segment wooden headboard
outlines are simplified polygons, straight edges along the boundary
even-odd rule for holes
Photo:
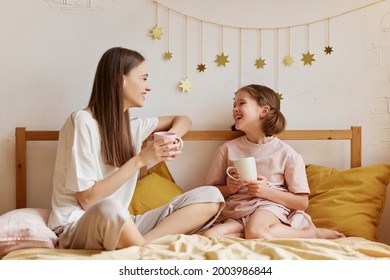
[[[25,208],[27,205],[27,193],[26,184],[27,180],[26,173],[26,157],[27,141],[57,141],[59,136],[59,131],[51,130],[28,130],[24,127],[16,127],[15,132],[15,149],[16,161],[15,159],[16,170],[15,174],[16,178],[16,208]],[[277,136],[283,140],[350,140],[350,164],[351,168],[357,167],[361,167],[361,127],[353,126],[349,129],[337,130],[287,130]],[[225,141],[230,140],[242,135],[243,132],[226,130],[190,130],[183,138],[183,140],[192,141]],[[146,174],[147,169],[145,166],[141,171],[141,177]],[[144,144],[152,140],[151,136]]]

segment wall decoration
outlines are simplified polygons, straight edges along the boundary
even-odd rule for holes
[[[294,57],[291,56],[290,47],[291,49],[291,31],[289,27],[288,30],[288,40],[287,38],[288,44],[288,54],[284,57],[283,62],[285,66],[291,66],[295,61],[294,62]]]
[[[216,57],[215,61],[217,64],[217,66],[220,66],[225,67],[227,63],[231,62],[228,59],[228,55],[225,55],[223,51],[221,53],[216,55]]]
[[[330,55],[333,51],[333,47],[330,46],[330,19],[327,19],[327,45],[324,50],[325,53]]]
[[[206,66],[203,62],[203,21],[200,21],[200,32],[199,37],[200,47],[199,45],[200,53],[200,62],[197,66],[197,71],[200,72],[204,72],[206,70]]]
[[[156,39],[160,40],[162,35],[163,35],[163,33],[162,28],[156,25],[155,27],[151,29],[149,34],[155,41]]]
[[[155,2],[155,17],[156,21],[155,25],[149,32],[149,36],[154,40],[160,40],[163,34],[164,34],[162,28],[163,27],[158,26],[158,13],[159,7],[157,2]],[[169,10],[168,11],[169,13]]]
[[[182,92],[189,92],[189,90],[193,87],[192,82],[192,80],[191,82],[188,78],[184,78],[186,79],[181,80],[179,87],[181,88]]]
[[[187,39],[188,29],[187,27],[188,23],[188,18],[189,17],[185,16],[185,30],[184,47],[185,59],[184,59],[185,79],[181,80],[179,87],[179,89],[180,87],[182,92],[187,92],[187,94],[192,87],[192,81],[188,79],[188,37]]]
[[[164,53],[163,56],[164,60],[171,60],[173,58],[173,54],[170,52],[168,51]]]
[[[197,18],[191,16],[172,9],[159,3],[158,0],[147,0],[154,3],[155,7],[156,22],[154,27],[149,32],[149,36],[154,40],[160,40],[164,33],[162,28],[158,23],[158,9],[166,11],[168,20],[167,27],[167,42],[166,49],[163,55],[163,60],[171,60],[173,55],[169,48],[169,35],[170,31],[169,24],[169,16],[172,11],[179,16],[184,17],[186,22],[185,38],[184,42],[185,48],[185,56],[184,60],[185,66],[185,79],[181,79],[179,87],[182,92],[189,92],[193,85],[187,74],[188,64],[187,66],[188,59],[187,38],[188,34],[187,25],[187,21],[189,18],[199,22],[200,27],[199,36],[199,44],[200,62],[196,64],[196,70],[200,73],[206,72],[206,64],[203,60],[204,41],[203,38],[203,28],[208,25],[220,27],[221,39],[221,52],[217,54],[214,61],[217,67],[224,68],[230,63],[229,58],[224,49],[224,44],[225,28],[237,30],[239,38],[238,46],[239,50],[238,66],[239,68],[239,80],[240,86],[242,86],[243,56],[246,47],[242,40],[242,35],[245,30],[253,30],[258,31],[259,35],[258,50],[258,54],[257,58],[253,58],[254,66],[258,69],[265,69],[267,58],[262,55],[262,31],[276,31],[275,41],[275,67],[274,71],[275,79],[275,90],[278,94],[279,98],[283,100],[283,94],[278,91],[279,83],[279,63],[290,68],[294,67],[295,58],[291,53],[291,44],[296,42],[291,40],[291,30],[300,27],[305,27],[307,34],[306,49],[301,55],[301,60],[304,66],[313,66],[313,62],[318,62],[310,48],[310,27],[315,24],[324,24],[326,32],[326,42],[323,50],[326,55],[331,55],[334,51],[333,46],[330,45],[330,20],[368,7],[387,0],[381,0],[335,15],[305,23],[287,26],[265,27],[260,26],[256,27],[252,27],[232,26]],[[285,51],[283,57],[279,58],[279,30],[286,30],[288,35],[287,42],[288,47]],[[386,21],[385,25],[387,30],[387,19],[382,21]]]
[[[163,59],[166,60],[171,60],[173,58],[173,54],[170,50],[170,38],[169,34],[170,30],[170,21],[169,14],[170,16],[170,11],[168,8],[167,15],[167,27],[166,44],[166,50],[164,54],[163,55]]]
[[[262,44],[262,31],[263,30],[259,29],[259,58],[255,60],[255,65],[257,68],[258,69],[263,69],[266,64],[265,61],[266,60],[262,58],[262,52],[261,54]]]
[[[227,63],[229,63],[228,57],[229,56],[224,54],[224,27],[222,24],[221,29],[221,34],[222,40],[221,38],[222,49],[221,47],[222,52],[221,53],[216,55],[216,59],[213,61],[216,62],[218,67],[219,66],[225,67]]]
[[[314,56],[315,54],[310,53],[310,26],[308,23],[307,28],[307,52],[302,54],[302,58],[301,61],[303,61],[304,65],[309,65],[311,66],[313,61],[317,61],[314,58]]]

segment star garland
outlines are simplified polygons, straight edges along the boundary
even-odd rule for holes
[[[263,69],[266,64],[265,59],[262,58],[262,31],[260,28],[259,33],[259,58],[255,60],[255,65],[257,69]]]
[[[190,89],[193,87],[192,82],[192,81],[188,79],[188,65],[187,61],[188,57],[188,49],[187,44],[188,46],[187,37],[187,33],[188,35],[187,28],[188,18],[186,15],[185,20],[185,39],[184,43],[185,49],[185,64],[184,68],[186,72],[185,74],[186,78],[181,80],[179,86],[179,87],[183,93],[185,92],[189,93]]]
[[[290,56],[291,55],[286,55],[283,60],[284,65],[287,66],[291,66],[295,61],[294,62],[294,57]]]
[[[315,54],[310,53],[309,49],[310,49],[310,31],[310,27],[311,26],[307,25],[307,43],[308,49],[307,53],[302,53],[302,57],[301,61],[303,61],[304,65],[312,65],[312,62],[317,61],[314,58],[314,56]]]
[[[163,34],[164,34],[162,30],[162,27],[160,27],[156,25],[155,27],[150,30],[149,34],[152,38],[154,40],[160,40]]]
[[[216,59],[213,61],[216,62],[218,67],[220,67],[218,66],[226,67],[226,64],[230,62],[228,59],[228,55],[225,55],[224,52],[220,52],[222,53],[216,55]]]
[[[325,53],[330,55],[333,51],[333,47],[327,46],[326,46],[324,50]]]
[[[168,51],[163,54],[163,59],[166,60],[171,60],[173,58],[173,54],[170,52]]]
[[[170,52],[170,19],[169,14],[170,16],[170,11],[168,8],[167,13],[167,24],[166,22],[167,28],[166,45],[166,50],[163,55],[163,59],[167,61],[171,60],[173,58],[173,54],[174,53]]]
[[[204,72],[206,70],[206,66],[207,65],[203,64],[203,21],[201,21],[200,24],[200,35],[199,33],[200,41],[200,62],[197,66],[197,71],[200,72]]]
[[[311,51],[306,52],[308,53],[302,53],[302,57],[301,61],[303,61],[304,65],[309,65],[311,66],[313,61],[317,61],[314,59],[314,55],[316,55],[309,52]]]
[[[294,63],[294,59],[291,55],[290,53],[291,43],[290,39],[291,31],[289,27],[288,29],[288,54],[284,57],[283,62],[285,66],[290,66]]]
[[[290,30],[297,27],[306,26],[308,30],[307,39],[307,52],[302,53],[301,62],[302,60],[304,66],[312,66],[312,63],[316,61],[315,54],[310,51],[310,24],[314,24],[322,22],[326,22],[327,26],[327,41],[323,51],[327,55],[331,55],[333,52],[333,46],[330,45],[330,19],[344,15],[385,1],[386,0],[380,0],[363,6],[323,19],[316,20],[311,22],[288,26],[280,27],[241,27],[225,25],[188,16],[180,12],[173,10],[177,14],[185,16],[186,20],[186,30],[185,39],[186,49],[185,60],[186,70],[185,79],[182,79],[179,86],[182,92],[188,92],[193,86],[192,81],[188,79],[187,72],[187,62],[188,58],[187,47],[187,21],[189,17],[200,22],[201,26],[200,30],[200,61],[197,65],[196,71],[205,73],[206,65],[203,61],[203,24],[206,23],[219,26],[221,27],[222,43],[222,48],[220,53],[216,54],[216,57],[214,61],[218,67],[226,67],[229,62],[229,55],[225,54],[224,45],[224,28],[227,27],[240,30],[240,59],[239,63],[240,71],[240,84],[242,77],[241,79],[243,65],[242,64],[243,59],[242,55],[243,51],[242,42],[242,38],[241,38],[243,30],[259,30],[260,36],[260,41],[259,46],[260,51],[259,55],[254,62],[254,66],[258,69],[263,69],[267,65],[266,58],[262,57],[261,50],[262,46],[261,37],[261,32],[264,30],[271,30],[288,29],[288,53],[283,57],[282,62],[285,66],[291,66],[295,63],[293,55],[290,52],[291,45]],[[158,23],[158,11],[159,7],[164,7],[168,12],[167,37],[167,44],[165,52],[163,54],[163,59],[168,61],[173,58],[173,54],[170,49],[169,44],[169,35],[170,31],[169,24],[169,16],[171,9],[161,4],[156,0],[147,0],[154,3],[156,8],[156,23],[149,31],[148,36],[150,36],[152,40],[160,40],[165,35],[163,29]],[[283,100],[283,94],[277,92],[279,98]],[[275,74],[276,75],[280,74],[279,73],[278,69]],[[279,58],[277,55],[277,61]]]
[[[198,72],[204,72],[206,69],[206,65],[201,63],[202,64],[198,64],[197,67]]]
[[[193,82],[186,78],[182,80],[181,81],[179,87],[180,87],[182,92],[187,92],[187,94],[192,87],[193,87],[192,83]]]
[[[221,53],[216,55],[216,59],[214,60],[219,68],[220,67],[226,67],[226,64],[230,62],[228,59],[228,55],[225,55],[224,52],[224,28],[225,27],[221,26],[221,33],[222,37],[221,39],[222,47],[222,51]]]
[[[276,36],[275,34],[276,42],[275,46],[276,60],[277,60],[275,64],[275,91],[279,99],[279,100],[283,99],[283,94],[279,92],[279,60],[278,62],[279,54],[279,29],[276,29]]]
[[[266,60],[261,58],[261,57],[257,59],[256,58],[255,65],[257,69],[261,69],[259,68],[263,69],[266,64],[265,61]]]
[[[330,36],[330,21],[328,18],[327,23],[327,45],[324,50],[325,54],[327,54],[331,55],[331,54],[333,51],[333,47],[331,47],[329,43],[330,39],[329,40]]]
[[[162,27],[158,26],[158,4],[156,1],[156,7],[155,5],[156,12],[155,16],[156,20],[156,23],[154,27],[150,30],[149,35],[153,40],[160,40],[163,34]]]

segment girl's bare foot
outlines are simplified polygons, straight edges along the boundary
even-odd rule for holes
[[[304,229],[307,230],[312,231],[314,235],[316,238],[329,239],[336,239],[345,237],[345,235],[344,234],[337,231],[327,229],[323,228],[315,228],[309,227]]]

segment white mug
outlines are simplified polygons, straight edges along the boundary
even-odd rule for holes
[[[154,132],[154,139],[153,137],[154,142],[161,140],[165,138],[168,138],[176,140],[174,142],[175,144],[178,143],[180,144],[179,148],[176,150],[180,150],[182,149],[184,144],[183,140],[179,137],[178,137],[176,133],[172,132],[164,131]]]
[[[256,161],[254,157],[246,157],[248,158],[244,158],[233,161],[233,166],[229,166],[226,171],[227,176],[228,176],[234,180],[238,181],[245,180],[257,180],[257,170]],[[229,172],[232,168],[235,168],[237,173],[241,176],[239,179],[234,178]]]

